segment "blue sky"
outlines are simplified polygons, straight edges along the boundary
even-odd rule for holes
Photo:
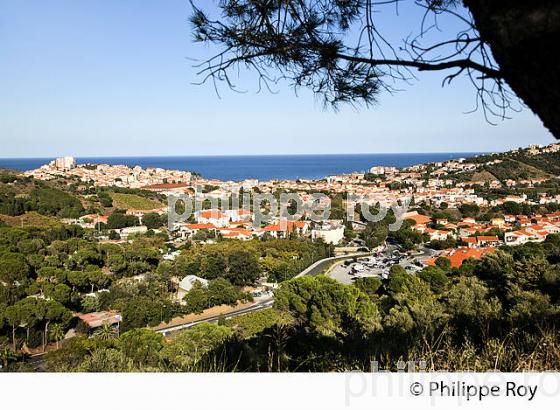
[[[309,91],[300,90],[297,97],[288,85],[278,86],[278,94],[258,93],[250,75],[244,75],[239,83],[249,91],[238,95],[221,86],[221,99],[216,96],[212,85],[192,85],[197,79],[191,58],[204,58],[213,50],[192,42],[188,18],[191,8],[186,0],[94,0],[0,0],[0,157],[46,157],[62,155],[90,156],[278,154],[400,152],[496,151],[534,143],[551,144],[553,138],[528,108],[496,126],[487,125],[481,113],[463,114],[474,106],[474,90],[463,80],[441,89],[441,74],[424,74],[396,95],[380,94],[378,105],[370,109],[343,107],[338,113],[326,109]],[[416,21],[416,15],[399,17],[388,14],[386,22],[390,36],[398,36],[406,21]]]

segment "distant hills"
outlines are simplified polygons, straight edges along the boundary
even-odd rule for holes
[[[551,152],[557,144],[546,147],[518,149],[496,154],[483,155],[466,159],[465,163],[473,163],[479,165],[476,170],[455,173],[452,176],[456,179],[463,181],[477,181],[488,182],[493,180],[497,180],[501,182],[508,180],[524,180],[547,179],[558,176],[560,176],[560,151]]]

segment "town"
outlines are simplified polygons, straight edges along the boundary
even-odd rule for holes
[[[225,181],[207,179],[193,172],[117,165],[78,164],[74,157],[61,157],[35,170],[1,174],[0,237],[3,264],[0,268],[0,330],[4,322],[6,348],[19,360],[6,359],[5,366],[21,364],[32,368],[67,371],[74,364],[56,352],[77,348],[90,339],[116,340],[144,329],[148,338],[165,337],[162,350],[180,348],[173,343],[192,343],[185,339],[197,334],[189,329],[221,329],[228,334],[240,326],[256,327],[258,333],[283,321],[286,314],[296,324],[300,305],[291,306],[302,286],[349,289],[367,298],[362,309],[383,312],[388,333],[395,331],[390,323],[398,323],[398,295],[411,291],[403,284],[428,283],[426,301],[457,291],[472,271],[496,259],[505,268],[526,262],[512,262],[507,255],[523,258],[524,252],[554,252],[560,230],[560,143],[400,168],[375,165],[365,172],[328,176],[318,180]],[[317,219],[310,210],[283,216],[269,203],[257,203],[255,195],[269,195],[269,202],[291,193],[302,203],[329,211],[326,218]],[[201,205],[182,220],[171,219],[178,205],[170,198],[196,198]],[[190,351],[187,358],[157,361],[164,368],[191,369],[200,364]],[[322,335],[330,334],[329,316],[333,311],[310,323]],[[364,332],[374,332],[382,323],[372,323],[376,313],[363,318]],[[234,206],[234,195],[250,195],[249,207]],[[91,370],[88,356],[80,353],[80,369]],[[265,211],[269,214],[265,222],[256,217]],[[257,369],[261,364],[253,363],[246,366]],[[487,289],[477,281],[475,289]],[[342,332],[343,321],[335,326]]]
[[[193,194],[199,186],[207,189],[196,193],[202,201],[228,201],[233,192],[254,191],[261,193],[291,192],[297,194],[304,203],[312,200],[311,193],[326,193],[331,201],[324,206],[332,206],[342,192],[344,201],[351,196],[359,204],[390,207],[394,203],[410,203],[410,207],[419,209],[402,215],[403,219],[414,221],[411,229],[421,234],[426,242],[454,240],[464,249],[460,252],[446,251],[449,255],[461,255],[465,257],[479,257],[490,249],[503,244],[512,245],[543,241],[548,234],[560,232],[560,213],[532,214],[506,212],[525,205],[534,207],[560,203],[560,194],[549,195],[545,189],[529,198],[525,192],[528,188],[537,187],[559,179],[556,175],[499,180],[485,175],[479,180],[466,181],[459,177],[467,173],[476,174],[478,169],[502,163],[504,159],[494,159],[491,154],[485,162],[460,159],[399,169],[394,167],[374,166],[368,172],[329,176],[321,180],[273,181],[246,180],[237,182],[231,181],[208,180],[185,171],[95,164],[76,165],[74,157],[60,158],[36,170],[25,172],[26,176],[47,180],[61,176],[96,186],[114,186],[147,190],[163,196]],[[254,227],[252,211],[243,209],[209,209],[199,211],[193,215],[192,223],[179,223],[174,234],[182,240],[204,236],[200,232],[213,237],[244,240],[263,237],[286,238],[294,233],[335,245],[361,242],[344,234],[351,233],[352,237],[365,229],[367,221],[361,221],[358,214],[346,215],[316,224],[304,217],[299,220],[282,224],[279,216],[265,226]],[[125,214],[138,217],[138,226],[122,228],[118,233],[125,238],[129,233],[144,233],[149,229],[142,224],[142,217],[149,213],[166,214],[167,206],[146,209],[124,208]],[[469,215],[456,216],[461,207],[496,208],[505,205],[505,211],[480,221]],[[74,223],[86,228],[107,225],[108,215],[88,214],[75,219],[66,219],[66,223]],[[533,145],[527,148],[509,151],[508,155],[522,154],[532,156],[560,151],[560,143],[544,147]],[[507,194],[497,198],[491,196],[492,190],[509,190]],[[485,249],[481,253],[470,249]],[[340,215],[338,208],[332,214]],[[489,231],[500,234],[486,235]]]

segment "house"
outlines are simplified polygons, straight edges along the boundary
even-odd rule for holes
[[[108,222],[108,217],[106,216],[95,214],[89,214],[83,216],[78,219],[77,223],[84,228],[96,228],[98,223],[99,224],[107,224]]]
[[[228,225],[230,221],[230,216],[217,209],[212,209],[210,210],[205,210],[197,212],[195,218],[198,223],[203,224],[211,224],[217,227],[224,227]]]
[[[477,246],[477,242],[476,237],[461,237],[461,241],[465,243],[466,243],[468,248],[473,248]]]
[[[353,230],[357,232],[363,231],[366,229],[367,225],[366,223],[358,221],[352,221],[352,230]]]
[[[286,232],[281,228],[280,223],[276,223],[274,224],[270,224],[264,227],[263,229],[264,233],[269,235],[275,238],[280,238],[284,237]]]
[[[424,233],[425,233],[429,236],[430,240],[439,240],[441,241],[446,240],[451,233],[448,231],[433,229],[427,228],[429,229],[426,229]]]
[[[122,316],[118,312],[112,311],[99,311],[101,312],[96,312],[80,314],[76,315],[86,327],[88,335],[91,336],[97,329],[106,324],[109,324],[117,333],[120,327],[120,323],[122,320]]]
[[[516,222],[516,217],[515,215],[511,215],[507,214],[509,215],[504,215],[504,220],[509,223],[512,223]]]
[[[549,232],[542,230],[528,228],[524,228],[516,231],[510,232],[506,232],[504,235],[504,240],[507,245],[514,246],[523,244],[529,242],[540,242],[544,241]]]
[[[226,227],[218,230],[223,238],[234,239],[247,240],[252,239],[253,236],[251,230],[246,229],[242,228],[230,227]]]
[[[287,226],[289,234],[290,233],[294,232],[298,234],[299,235],[304,235],[308,233],[309,229],[309,222],[305,221],[287,221]]]
[[[411,229],[416,231],[420,233],[425,233],[427,229],[430,229],[424,224],[417,224],[413,226],[412,227]]]
[[[218,229],[215,225],[211,224],[203,224],[199,223],[191,224],[187,224],[181,223],[174,226],[178,226],[178,230],[180,235],[183,239],[187,238],[195,234],[200,230],[214,231]]]
[[[504,218],[493,218],[490,220],[490,224],[499,228],[503,227],[504,226],[506,221],[505,220]]]
[[[176,297],[178,301],[182,302],[184,297],[192,288],[196,282],[199,282],[203,287],[207,287],[208,281],[195,275],[188,275],[182,279],[179,283],[178,290]]]
[[[450,260],[452,268],[456,268],[460,267],[465,260],[471,258],[475,259],[479,259],[483,256],[487,254],[495,252],[497,250],[494,248],[459,248],[457,249],[453,249],[449,251],[443,252],[439,257],[445,257]],[[435,266],[436,258],[430,258],[425,261],[425,265],[431,266]]]
[[[225,211],[225,214],[229,217],[232,222],[243,222],[250,221],[253,219],[254,215],[252,211],[245,209],[242,208],[238,209],[234,209]]]
[[[459,227],[455,224],[451,223],[447,223],[442,227],[446,230],[451,231],[456,231],[458,228]]]
[[[527,195],[525,194],[523,194],[519,196],[509,195],[505,197],[504,202],[514,202],[520,204],[521,204],[527,201]]]
[[[480,247],[490,247],[488,246],[494,247],[498,245],[499,245],[500,241],[498,237],[496,236],[478,236],[476,237],[477,245]]]
[[[134,209],[127,209],[125,213],[127,214],[125,215],[131,215],[137,217],[141,222],[143,217],[143,216],[149,213],[155,213],[159,215],[166,213],[167,209],[165,208],[159,208],[155,209],[144,210]]]
[[[344,237],[344,227],[341,222],[340,226],[336,224],[323,223],[322,226],[315,228],[311,230],[311,236],[312,240],[322,240],[323,242],[336,245],[342,241]]]
[[[519,231],[510,232],[506,232],[504,235],[504,241],[506,245],[514,246],[523,244],[529,241],[531,236],[531,235],[523,230],[517,230]]]
[[[291,221],[283,220],[266,226],[265,225],[264,232],[276,238],[282,238],[287,236],[288,234],[295,233],[299,235],[303,235],[307,233],[309,228],[309,222],[305,221]]]
[[[459,235],[463,237],[473,236],[477,234],[476,233],[485,230],[483,229],[485,228],[478,225],[474,225],[476,226],[461,227],[459,230]]]
[[[504,198],[496,199],[491,201],[490,204],[492,206],[496,206],[501,205],[507,202],[514,202],[520,204],[527,202],[527,194],[523,194],[520,196],[509,195]]]
[[[533,225],[527,228],[529,231],[533,230],[537,232],[547,232],[547,234],[551,234],[560,233],[560,226],[557,225],[549,222],[543,221],[541,223]]]
[[[531,225],[532,221],[531,222],[531,218],[528,217],[523,215],[519,215],[518,217],[517,215],[517,223],[522,227]]]
[[[176,251],[170,252],[163,254],[162,258],[165,260],[170,261],[174,261],[180,254],[180,250],[178,250]]]
[[[417,225],[430,223],[431,222],[431,218],[427,216],[418,214],[418,212],[414,211],[412,212],[408,212],[403,215],[403,219],[407,220],[411,220],[415,222]]]
[[[537,237],[542,237],[544,241],[544,239],[550,232],[540,225],[535,224],[529,226],[525,228],[525,231]]]
[[[119,233],[120,237],[124,240],[128,239],[129,236],[137,234],[142,234],[147,232],[148,228],[145,226],[135,226],[133,227],[128,227],[120,229]]]
[[[151,191],[159,193],[166,195],[171,195],[175,194],[175,195],[184,193],[185,191],[191,185],[184,183],[164,183],[162,184],[157,184],[153,185],[143,186],[142,189]]]

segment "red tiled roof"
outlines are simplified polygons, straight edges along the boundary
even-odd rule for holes
[[[410,215],[412,216],[408,216],[404,219],[416,221],[414,222],[417,224],[425,224],[431,222],[431,218],[427,216],[423,215]]]
[[[205,229],[217,229],[215,228],[217,227],[212,224],[198,224],[194,223],[196,224],[189,224],[185,225],[185,227],[192,230]]]
[[[440,255],[449,259],[451,263],[451,267],[460,267],[465,260],[469,258],[479,259],[486,254],[495,252],[496,248],[458,248],[460,249],[455,249],[446,254]],[[431,266],[435,266],[435,262],[437,258],[429,258],[425,263]]]
[[[301,229],[305,227],[307,222],[303,221],[283,221],[285,222],[280,222],[275,224],[271,224],[267,225],[264,229],[265,231],[274,232],[281,232],[279,231],[291,232],[296,228]]]
[[[477,235],[476,240],[480,242],[481,241],[499,241],[499,238],[496,236],[478,236]]]
[[[275,232],[282,231],[282,230],[279,224],[270,224],[265,227],[264,230],[270,232]]]
[[[115,324],[121,321],[120,316],[117,312],[101,311],[103,312],[95,312],[83,314],[76,315],[91,328],[101,327],[104,323]]]
[[[244,229],[239,228],[236,228],[232,229],[228,229],[223,231],[222,234],[223,237],[236,237],[240,236],[251,237],[252,235],[251,231]]]
[[[202,211],[199,216],[202,218],[207,219],[220,219],[225,217],[227,216],[220,211],[215,209],[211,210]]]
[[[143,186],[142,189],[153,190],[170,189],[185,188],[190,186],[189,184],[181,183],[170,183],[166,184],[158,184]]]

